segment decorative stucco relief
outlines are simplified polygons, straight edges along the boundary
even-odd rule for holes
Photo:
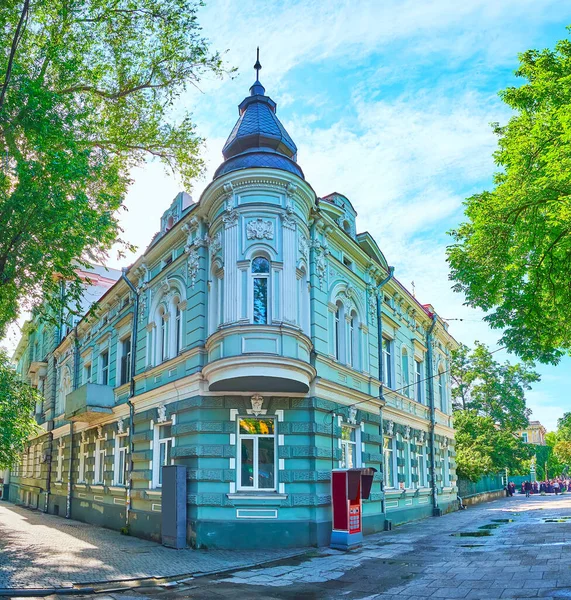
[[[263,239],[272,240],[274,236],[274,232],[273,225],[272,221],[261,219],[263,218],[257,218],[259,219],[252,220],[247,223],[246,230],[247,239]]]

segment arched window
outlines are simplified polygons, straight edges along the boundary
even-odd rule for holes
[[[349,330],[348,351],[349,355],[348,359],[348,363],[355,368],[359,368],[360,364],[359,345],[359,337],[358,318],[356,312],[352,310],[349,323]]]
[[[409,365],[408,354],[407,350],[403,346],[401,356],[402,378],[402,385],[404,394],[410,397],[411,393],[409,371]]]
[[[344,358],[344,307],[340,300],[336,302],[336,310],[334,316],[335,358],[340,361]]]
[[[253,278],[253,322],[256,324],[267,324],[269,320],[269,285],[270,263],[265,257],[255,257],[252,261],[251,269]]]
[[[165,310],[162,306],[159,311],[160,325],[160,357],[162,361],[168,360],[168,318]]]
[[[438,392],[440,403],[440,408],[442,412],[446,412],[446,396],[445,375],[441,368],[439,369],[438,382]]]
[[[174,301],[175,307],[175,319],[174,323],[175,331],[175,356],[179,354],[182,346],[182,312],[180,306],[180,299],[176,297]]]

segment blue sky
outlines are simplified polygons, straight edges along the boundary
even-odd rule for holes
[[[497,97],[498,90],[517,83],[513,73],[517,66],[517,54],[527,49],[549,47],[566,35],[565,25],[571,24],[571,2],[543,0],[445,0],[301,1],[209,0],[198,16],[213,47],[225,52],[226,63],[240,69],[233,79],[202,81],[200,92],[193,90],[180,99],[180,110],[191,110],[201,135],[207,139],[204,152],[209,169],[191,192],[196,199],[221,161],[221,148],[237,117],[237,106],[253,83],[256,45],[261,46],[261,81],[278,105],[278,115],[299,148],[298,161],[319,196],[335,191],[346,194],[358,212],[358,229],[371,231],[405,286],[414,280],[419,301],[432,303],[443,318],[466,320],[449,322],[456,339],[471,345],[476,338],[495,347],[499,335],[483,325],[480,314],[463,306],[463,298],[451,292],[444,250],[450,241],[445,232],[461,222],[463,198],[489,186],[494,167],[491,156],[496,144],[489,123],[507,121],[510,113]],[[181,188],[177,179],[165,174],[161,166],[153,163],[136,170],[122,219],[126,239],[143,249],[157,228],[160,215]],[[571,383],[571,359],[567,358],[557,367],[538,367],[544,378],[527,397],[534,416],[552,430],[564,410],[571,410],[568,391]],[[134,260],[130,257],[122,261],[113,260],[110,266],[122,266]]]

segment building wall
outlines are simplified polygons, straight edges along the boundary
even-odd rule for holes
[[[67,327],[50,329],[37,318],[16,352],[21,375],[43,390],[45,400],[37,418],[46,432],[29,443],[33,461],[42,460],[39,468],[19,465],[11,474],[10,499],[55,513],[117,529],[127,526],[134,535],[161,540],[161,491],[157,484],[161,444],[157,433],[170,423],[171,463],[187,466],[188,542],[197,547],[251,547],[328,544],[331,529],[331,469],[342,466],[343,452],[355,455],[356,465],[377,468],[370,500],[364,502],[364,532],[382,531],[386,519],[398,523],[431,515],[436,504],[445,512],[456,505],[453,427],[447,371],[455,342],[431,307],[422,306],[395,278],[387,281],[388,263],[370,236],[356,233],[355,212],[347,198],[336,193],[318,201],[309,185],[290,172],[250,168],[215,179],[196,205],[180,194],[161,218],[162,229],[128,273],[140,296],[138,313],[134,315],[134,295],[123,280],[102,288],[97,314]],[[241,418],[275,419],[275,491],[238,489],[241,450],[238,426]],[[134,418],[130,423],[128,363],[126,352],[135,319],[137,330]],[[132,460],[131,494],[118,479],[119,436],[127,436]],[[266,323],[255,322],[263,312],[263,286],[269,288]],[[391,350],[380,373],[381,335]],[[255,258],[268,260],[268,273],[253,273]],[[35,350],[36,339],[46,330],[48,340],[39,354]],[[388,474],[384,455],[391,455],[393,475]],[[102,482],[98,477],[100,459],[103,465]],[[431,412],[431,391],[436,405]]]

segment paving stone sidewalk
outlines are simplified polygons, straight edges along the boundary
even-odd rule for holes
[[[164,576],[210,572],[250,566],[273,560],[286,558],[308,551],[303,549],[244,551],[224,550],[173,550],[152,542],[122,535],[114,531],[26,509],[4,502],[0,502],[0,587],[41,587],[68,586],[73,583],[141,577]]]
[[[363,547],[348,553],[327,549],[318,550],[315,556],[284,561],[280,564],[259,568],[242,570],[229,575],[201,578],[168,589],[152,588],[130,591],[128,596],[110,594],[116,600],[217,600],[221,599],[290,600],[334,599],[363,600],[416,600],[424,598],[444,599],[491,600],[507,598],[571,598],[571,495],[560,497],[508,498],[471,508],[465,511],[402,526],[391,532],[367,537]],[[489,536],[477,537],[457,535],[476,532],[488,532]]]

